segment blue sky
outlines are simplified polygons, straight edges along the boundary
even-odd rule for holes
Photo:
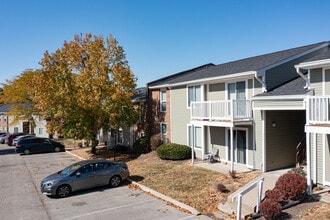
[[[113,35],[124,49],[131,69],[138,79],[137,83],[139,87],[159,78],[208,63],[218,64],[262,54],[324,41],[330,40],[330,1],[326,0],[240,0],[94,0],[0,0],[0,83],[4,83],[6,79],[11,80],[27,69],[41,68],[38,63],[42,58],[45,51],[53,52],[57,49],[62,47],[64,41],[72,41],[74,34],[89,33],[106,36]]]

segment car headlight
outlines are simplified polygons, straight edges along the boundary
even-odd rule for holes
[[[46,188],[48,188],[54,185],[57,181],[49,181],[44,183],[43,182],[43,187]]]

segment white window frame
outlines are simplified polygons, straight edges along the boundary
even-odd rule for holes
[[[38,131],[39,136],[40,135],[44,135],[44,128],[39,128]]]
[[[165,89],[161,89],[163,90],[160,90],[160,112],[166,112],[166,108],[167,94]],[[163,108],[164,105],[163,105],[165,102],[165,111]],[[165,95],[163,98],[163,93],[165,93]]]
[[[247,128],[239,127],[235,127],[234,129],[233,127],[233,132],[238,130],[245,131],[246,133],[246,151],[245,149],[246,157],[245,155],[246,164],[243,164],[248,167],[249,167],[249,158],[248,154],[249,150],[249,129]],[[229,161],[230,161],[229,158],[229,140],[228,135],[227,135],[230,130],[231,129],[227,128],[225,129],[226,135],[225,135],[226,149],[226,160]],[[232,157],[234,156],[232,155],[231,155]],[[237,162],[234,163],[237,164]],[[235,149],[235,146],[234,147]]]
[[[200,129],[200,144],[196,144],[196,140],[195,140],[195,144],[194,149],[201,150],[203,149],[203,144],[204,138],[203,140],[204,134],[204,127],[202,126],[198,126],[194,125],[194,126],[192,124],[188,124],[187,127],[187,146],[188,146],[192,147],[191,130],[192,127],[194,127],[194,131],[193,130],[194,134],[194,139],[196,139],[197,135],[196,134],[196,128]]]
[[[237,84],[239,82],[245,82],[245,99],[248,99],[248,80],[238,80],[234,81],[229,81],[225,83],[225,100],[229,100],[228,97],[229,89],[228,91],[229,84],[233,84],[234,83],[236,84],[235,87],[236,89],[234,90],[237,90]],[[236,96],[237,95],[237,91],[235,91]]]
[[[163,122],[161,122],[160,125],[160,134],[163,135],[167,135],[167,123]],[[163,133],[163,125],[165,125],[165,126],[166,130],[165,128],[165,133]]]
[[[193,87],[195,92],[196,88],[196,87],[200,87],[200,98],[199,102],[200,101],[204,100],[204,92],[203,92],[204,90],[203,85],[199,84],[195,84],[197,85],[190,85],[186,87],[186,91],[187,103],[187,109],[190,109],[191,107],[191,102],[196,101],[196,99],[195,101],[196,95],[193,100],[192,98],[191,101],[189,98],[189,88]],[[190,101],[189,103],[189,99]]]

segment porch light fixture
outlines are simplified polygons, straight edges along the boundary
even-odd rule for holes
[[[274,120],[272,123],[272,127],[276,127],[276,124]]]

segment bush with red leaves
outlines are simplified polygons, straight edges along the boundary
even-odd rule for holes
[[[298,200],[302,198],[305,194],[307,189],[307,183],[306,178],[302,177],[302,176],[295,173],[287,173],[283,175],[282,175],[277,181],[275,185],[275,189],[280,191],[283,192],[283,196],[282,200],[287,203],[288,202]]]
[[[306,194],[307,186],[307,182],[306,178],[296,173],[287,173],[281,176],[280,176],[275,185],[274,189],[266,191],[264,200],[260,203],[260,210],[264,215],[267,219],[273,219],[281,213],[282,206],[292,201],[298,200],[302,198]]]
[[[268,219],[275,219],[281,212],[282,207],[280,203],[275,199],[273,198],[268,198],[270,199],[265,199],[265,200],[261,202],[260,207],[260,212]]]

